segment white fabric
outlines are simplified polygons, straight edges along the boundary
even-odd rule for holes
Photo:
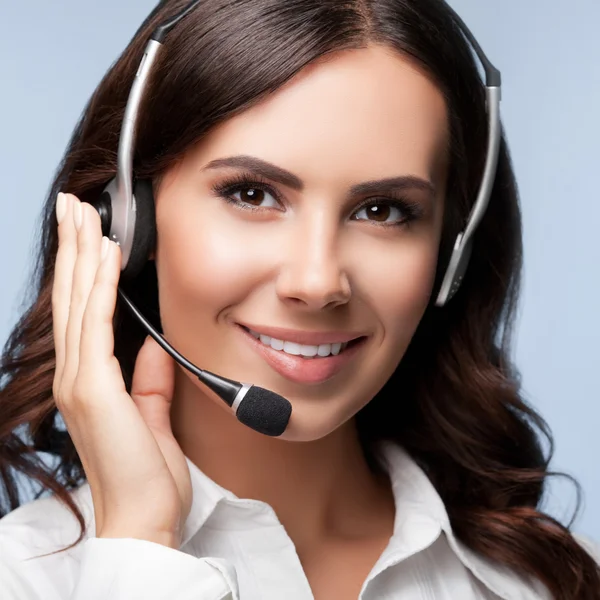
[[[71,494],[83,513],[89,528],[84,540],[69,551],[42,558],[27,559],[65,547],[77,539],[79,526],[72,513],[52,496],[27,503],[0,519],[0,600],[249,600],[311,600],[313,596],[293,544],[270,506],[259,501],[240,499],[208,478],[188,459],[192,478],[194,499],[179,551],[139,539],[95,539],[93,508],[89,485],[85,484]],[[550,597],[544,588],[474,554],[455,539],[442,501],[424,473],[402,448],[388,443],[383,446],[395,497],[396,513],[393,537],[363,584],[359,600],[498,600],[531,600]]]

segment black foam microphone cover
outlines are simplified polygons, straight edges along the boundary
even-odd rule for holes
[[[279,436],[285,431],[292,411],[291,403],[286,399],[279,395],[273,392],[257,386],[252,385],[238,407],[236,415],[239,421],[259,432],[271,436]]]

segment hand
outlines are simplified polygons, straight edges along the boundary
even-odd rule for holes
[[[52,388],[55,401],[79,455],[91,489],[96,522],[96,537],[131,537],[153,541],[178,548],[192,501],[191,479],[185,457],[172,432],[170,420],[170,409],[174,384],[174,362],[150,336],[137,355],[130,396],[127,392],[114,351],[113,317],[120,274],[121,254],[118,245],[102,236],[99,214],[90,204],[80,202],[74,195],[66,194],[57,201],[59,241],[52,293],[53,330],[56,356],[56,370]],[[101,260],[102,245],[106,248],[105,258]]]

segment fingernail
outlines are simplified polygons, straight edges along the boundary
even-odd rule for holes
[[[67,208],[67,203],[65,193],[59,192],[57,197],[56,206],[56,216],[58,224],[60,224],[64,218]]]
[[[104,236],[103,236],[101,244],[101,260],[105,259],[108,253],[109,241],[108,237]]]
[[[75,227],[79,231],[81,227],[83,218],[81,202],[75,200],[73,211],[73,215]]]

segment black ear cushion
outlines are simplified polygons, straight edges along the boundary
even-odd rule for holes
[[[110,233],[112,218],[112,206],[110,194],[105,190],[100,196],[94,200],[90,201],[90,204],[98,211],[101,221],[102,236],[110,237]]]
[[[150,180],[139,180],[134,183],[133,192],[136,202],[136,218],[132,246],[129,259],[125,268],[122,272],[121,277],[125,279],[130,280],[137,276],[148,261],[149,257],[155,246],[156,238],[155,206],[153,194],[152,185]]]

